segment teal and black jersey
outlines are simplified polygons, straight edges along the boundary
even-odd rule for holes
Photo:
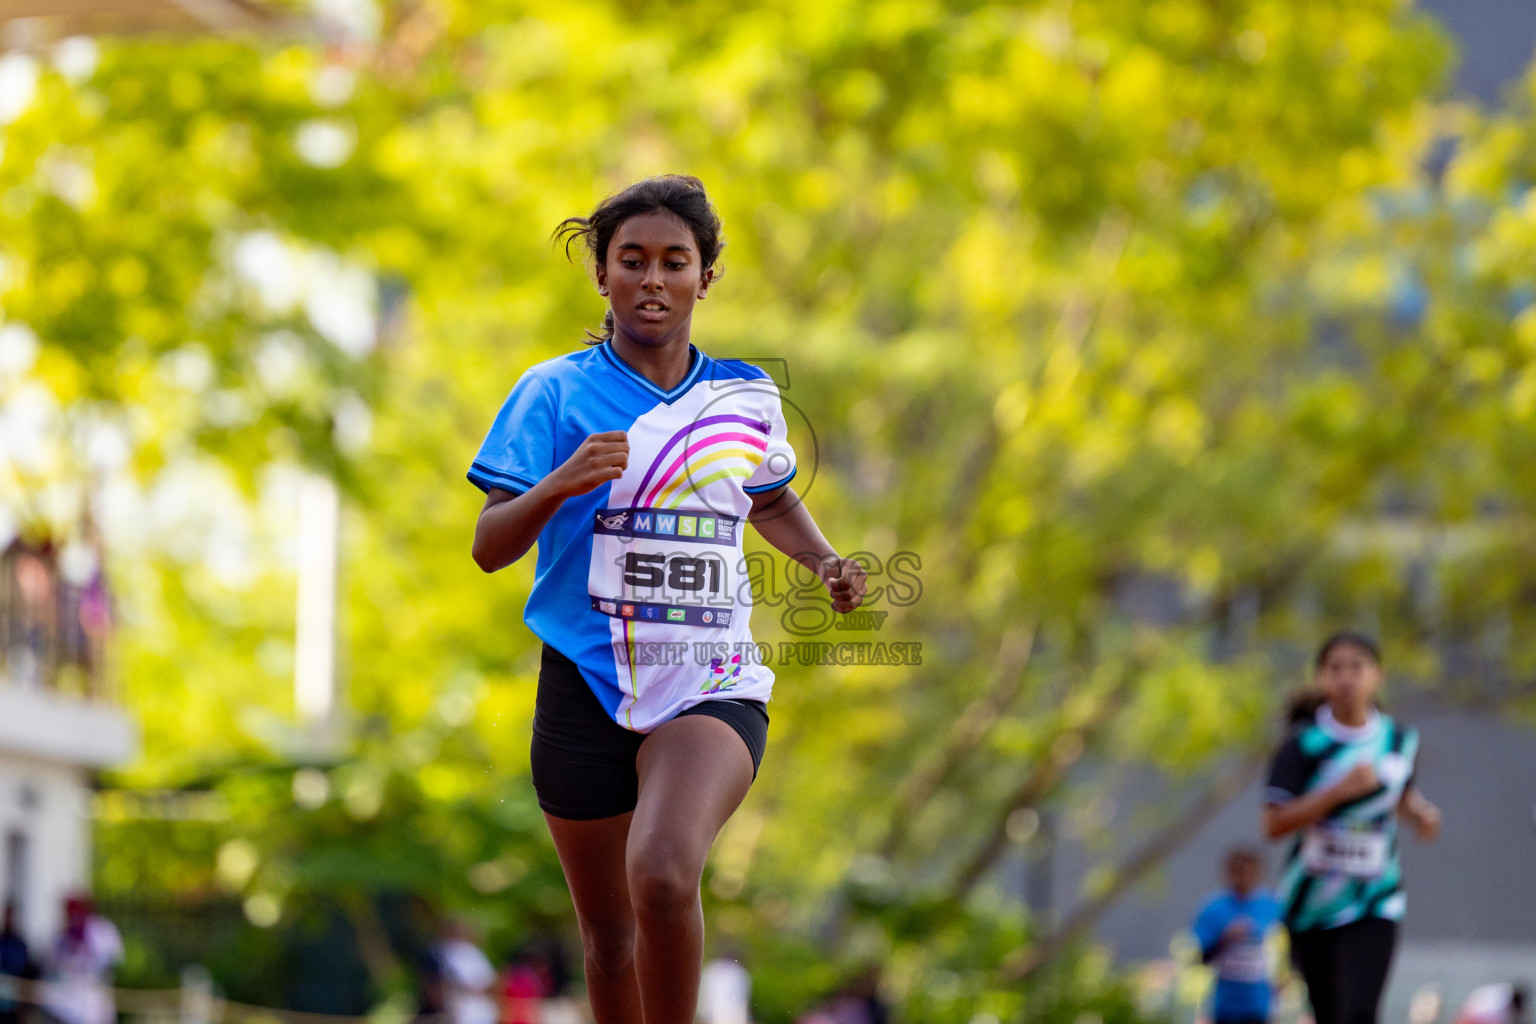
[[[1382,785],[1374,792],[1337,808],[1324,819],[1302,831],[1289,850],[1279,883],[1279,899],[1286,925],[1291,932],[1333,928],[1369,917],[1400,920],[1407,905],[1401,883],[1397,808],[1405,790],[1413,783],[1418,737],[1415,730],[1398,725],[1390,716],[1374,712],[1367,724],[1353,729],[1339,724],[1325,704],[1314,721],[1298,727],[1280,748],[1272,764],[1265,801],[1274,804],[1284,803],[1313,790],[1332,785],[1362,761],[1373,764]]]

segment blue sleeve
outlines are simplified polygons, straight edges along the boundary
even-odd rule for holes
[[[1228,922],[1227,917],[1223,912],[1222,900],[1211,900],[1201,909],[1192,926],[1192,930],[1200,947],[1202,959],[1208,959]]]
[[[484,492],[494,487],[520,494],[530,489],[554,468],[556,407],[543,380],[533,372],[526,372],[519,380],[499,411],[468,472],[468,479]]]

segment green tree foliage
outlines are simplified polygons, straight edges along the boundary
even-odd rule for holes
[[[1430,105],[1449,47],[1429,21],[1395,0],[972,2],[808,0],[752,5],[505,2],[388,7],[380,38],[326,46],[282,40],[111,43],[88,76],[41,68],[36,98],[5,130],[0,182],[5,329],[36,334],[37,358],[10,360],[4,401],[37,405],[52,457],[7,462],[0,492],[29,532],[69,532],[85,493],[109,525],[125,622],[118,642],[123,692],[145,723],[146,753],[121,782],[155,787],[217,777],[229,816],[166,857],[162,825],[107,826],[98,869],[104,888],[235,894],[258,919],[334,895],[364,932],[368,893],[408,889],[479,916],[502,944],[567,913],[528,789],[526,755],[538,647],[519,622],[529,568],[483,578],[466,555],[479,497],[461,475],[492,414],[523,367],[577,347],[600,302],[547,241],[555,223],[641,175],[682,170],[704,178],[726,222],[725,276],[698,313],[696,339],[714,354],[778,360],[814,512],[841,550],[871,555],[880,628],[803,634],[815,602],[779,562],[754,622],[762,640],[920,642],[918,666],[779,664],[771,748],[753,795],[723,833],[706,880],[713,926],[753,950],[764,1019],[785,1019],[873,959],[913,1021],[1072,1014],[1109,989],[1098,960],[1062,950],[1250,772],[1304,649],[1336,623],[1378,627],[1407,678],[1457,680],[1443,654],[1521,617],[1532,549],[1523,523],[1536,375],[1529,287],[1533,137],[1528,101],[1497,118]],[[324,772],[328,799],[297,809],[284,744],[290,717],[293,480],[302,464],[345,483],[345,664],[357,746]],[[1081,907],[1055,932],[1024,914],[994,869],[1029,846],[1040,813],[1056,813],[1094,861]],[[1151,771],[1168,789],[1155,821],[1117,819],[1111,799],[1125,779]],[[1442,132],[1461,134],[1464,150],[1437,184],[1419,162]],[[1516,673],[1532,653],[1507,643],[1492,653]],[[1132,1004],[1106,995],[1092,1011],[1123,1020]],[[90,459],[124,437],[131,457]]]

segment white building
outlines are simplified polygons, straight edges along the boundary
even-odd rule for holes
[[[137,726],[109,697],[101,650],[110,621],[110,605],[98,573],[77,584],[67,581],[51,551],[17,544],[0,554],[0,906],[14,903],[22,932],[34,949],[46,949],[61,925],[63,900],[72,893],[89,891],[91,875],[92,774],[99,769],[124,762],[136,753]]]
[[[62,921],[62,901],[68,894],[88,890],[91,876],[92,773],[134,757],[139,740],[134,722],[113,702],[101,650],[111,613],[99,576],[72,584],[60,572],[56,553],[15,544],[0,553],[0,905],[14,903],[22,930],[33,949],[45,949]],[[41,50],[60,40],[76,35],[105,36],[151,33],[182,35],[276,30],[285,21],[255,0],[0,0],[0,50]]]

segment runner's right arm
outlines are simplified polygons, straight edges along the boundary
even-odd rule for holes
[[[1360,762],[1334,784],[1306,792],[1287,801],[1267,803],[1263,810],[1264,831],[1268,839],[1275,840],[1320,821],[1339,806],[1374,792],[1381,787],[1373,765]]]
[[[625,431],[608,431],[588,436],[566,462],[550,473],[528,490],[520,494],[494,487],[488,489],[486,501],[477,520],[472,552],[476,564],[488,574],[520,560],[533,546],[539,534],[567,498],[587,493],[604,483],[619,478],[627,466],[629,448]]]
[[[1196,941],[1201,957],[1201,963],[1208,964],[1219,954],[1223,945],[1224,934],[1221,921],[1218,916],[1216,902],[1212,901],[1201,909],[1191,927],[1191,931]]]

